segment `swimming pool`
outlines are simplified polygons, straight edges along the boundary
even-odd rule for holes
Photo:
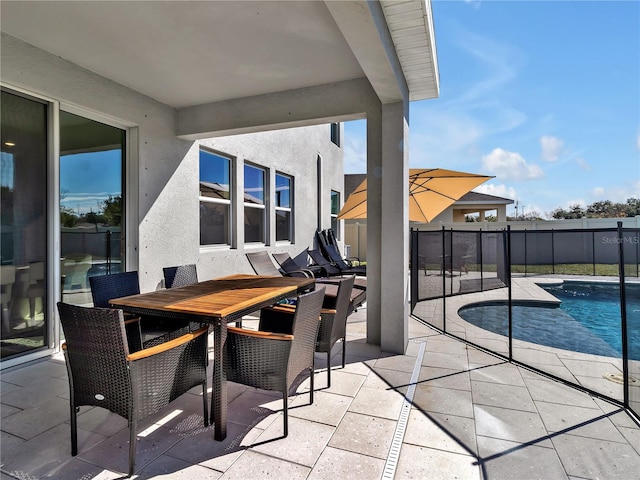
[[[516,339],[572,351],[620,358],[622,352],[619,289],[618,284],[608,283],[566,281],[562,285],[542,286],[562,302],[559,307],[513,301],[513,337]],[[458,313],[465,320],[479,327],[501,335],[508,335],[508,305],[504,302],[477,304],[460,309]],[[627,302],[627,317],[629,341],[629,358],[640,359],[640,284],[626,285]]]

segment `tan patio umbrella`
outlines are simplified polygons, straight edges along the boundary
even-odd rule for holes
[[[409,169],[409,221],[428,223],[457,200],[477,186],[494,177],[481,175],[444,169]],[[366,178],[349,196],[338,215],[338,219],[361,219],[367,217],[367,183]]]

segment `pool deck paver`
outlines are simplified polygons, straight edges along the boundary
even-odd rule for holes
[[[384,477],[385,467],[396,466],[386,478],[444,480],[635,479],[640,468],[640,428],[620,407],[487,353],[422,324],[410,317],[407,355],[390,355],[365,342],[366,308],[361,308],[348,319],[347,368],[332,371],[332,388],[326,388],[326,370],[317,371],[315,405],[308,405],[308,381],[301,383],[297,395],[290,398],[290,435],[282,440],[282,405],[279,395],[233,384],[229,387],[229,427],[226,441],[215,442],[212,427],[202,426],[201,399],[197,387],[140,425],[135,479],[237,479],[292,478],[316,480],[342,478],[370,480]],[[121,479],[128,460],[126,420],[97,408],[83,408],[79,419],[79,456],[70,457],[69,411],[61,409],[69,394],[56,386],[67,378],[63,358],[59,356],[1,373],[2,431],[0,478],[25,480],[51,478],[66,480]],[[396,439],[401,438],[396,464],[390,452]],[[402,436],[397,434],[408,405],[407,425]],[[336,347],[333,364],[339,365],[340,350]],[[418,373],[416,384],[410,384],[414,367]],[[323,365],[323,355],[317,357],[318,366]]]

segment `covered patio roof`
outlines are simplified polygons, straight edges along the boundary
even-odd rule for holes
[[[408,169],[409,102],[437,97],[440,89],[430,0],[384,1],[315,1],[146,1],[38,2],[2,1],[2,34],[8,48],[2,50],[2,59],[13,67],[2,71],[2,82],[9,86],[21,86],[23,70],[44,73],[30,77],[29,90],[47,92],[65,102],[64,92],[51,92],[45,65],[39,65],[22,41],[90,71],[115,84],[123,85],[176,111],[175,136],[189,140],[367,118],[367,168],[369,191],[368,280],[368,342],[380,344],[385,351],[403,353],[407,345],[408,287],[408,200],[405,185]],[[69,86],[90,104],[93,100],[90,75],[84,75]],[[111,111],[103,114],[118,116],[116,100]]]
[[[2,1],[2,31],[177,109],[199,105],[363,78],[367,78],[383,103],[402,99],[398,84],[398,76],[403,77],[409,87],[411,101],[432,98],[438,96],[438,74],[430,2],[410,0],[403,2],[323,1],[173,1],[83,2],[67,1],[43,2]]]

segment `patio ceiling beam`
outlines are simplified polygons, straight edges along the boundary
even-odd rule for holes
[[[366,78],[352,80],[261,95],[222,101],[178,109],[178,119],[177,134],[180,139],[191,140],[257,132],[267,130],[280,129],[365,118],[368,111],[379,106],[379,100]]]

